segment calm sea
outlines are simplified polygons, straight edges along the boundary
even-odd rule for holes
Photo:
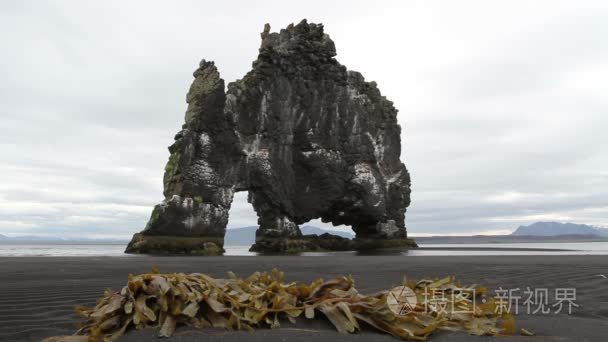
[[[533,243],[513,244],[507,243],[495,244],[443,244],[421,245],[419,250],[383,252],[384,255],[422,256],[439,255],[455,256],[474,255],[608,255],[608,242],[578,242],[576,243]],[[34,256],[38,257],[61,256],[111,256],[140,257],[136,255],[123,254],[125,246],[114,244],[109,245],[97,244],[0,244],[0,257]],[[249,246],[225,246],[226,251],[225,255],[240,256],[252,256],[257,254],[248,251]],[[354,252],[331,252],[329,253],[301,253],[306,256],[347,255],[358,255],[362,253]]]

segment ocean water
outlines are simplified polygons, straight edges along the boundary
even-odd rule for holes
[[[509,243],[477,244],[443,244],[421,245],[419,249],[404,251],[396,250],[372,254],[380,255],[427,256],[437,255],[450,256],[479,255],[608,255],[608,242],[577,242],[575,243],[531,243],[513,244]],[[141,257],[140,255],[123,254],[125,245],[115,244],[0,244],[0,257],[20,257],[24,256],[33,257],[76,256],[108,256]],[[249,246],[225,246],[226,251],[225,255],[238,256],[254,256],[258,253],[248,252]],[[302,253],[303,256],[352,255],[369,255],[373,253],[345,252],[316,252],[314,253]]]

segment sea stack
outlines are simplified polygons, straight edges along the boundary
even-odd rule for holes
[[[252,251],[281,253],[314,250],[371,249],[389,247],[412,247],[416,244],[408,238],[404,221],[406,209],[410,203],[410,176],[401,159],[400,129],[394,104],[382,96],[375,82],[366,82],[360,73],[348,70],[335,59],[336,51],[334,43],[324,31],[323,25],[303,22],[272,33],[268,24],[264,27],[258,58],[243,79],[230,83],[227,91],[214,62],[201,61],[186,99],[188,104],[184,125],[169,148],[170,156],[164,173],[164,200],[154,208],[145,229],[134,236],[127,248],[127,253],[182,254],[210,255],[223,253],[223,239],[234,192],[247,191],[249,200],[258,216],[258,229]],[[318,218],[336,225],[351,225],[357,236],[353,241],[327,234],[311,237],[302,235],[298,225]]]

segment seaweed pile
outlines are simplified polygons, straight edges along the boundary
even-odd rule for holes
[[[401,339],[424,340],[432,333],[439,330],[460,331],[475,335],[513,334],[515,330],[514,318],[508,313],[497,310],[498,303],[488,296],[485,288],[474,285],[462,286],[452,277],[432,280],[408,281],[402,286],[415,296],[415,302],[406,313],[396,313],[388,305],[391,290],[365,295],[358,292],[351,277],[342,276],[328,281],[318,279],[309,284],[297,282],[284,283],[284,273],[274,268],[271,272],[256,272],[246,278],[240,278],[230,271],[227,279],[217,279],[201,273],[186,274],[182,273],[161,274],[155,268],[151,273],[129,276],[128,283],[118,293],[107,290],[94,308],[77,307],[77,312],[87,318],[75,335],[48,338],[44,341],[115,341],[131,328],[159,327],[159,337],[171,337],[179,324],[200,328],[215,327],[230,329],[252,330],[256,327],[278,328],[281,321],[295,323],[296,318],[303,316],[307,319],[314,319],[320,312],[331,322],[340,333],[354,333],[361,329],[361,322]]]

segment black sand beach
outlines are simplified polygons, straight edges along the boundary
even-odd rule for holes
[[[287,280],[310,281],[318,277],[329,278],[340,275],[352,274],[360,292],[369,293],[399,284],[404,274],[413,279],[454,275],[464,283],[478,283],[492,288],[548,288],[552,299],[554,288],[577,288],[577,307],[571,315],[560,313],[528,315],[524,306],[520,304],[520,313],[517,317],[518,326],[535,332],[538,336],[530,337],[477,337],[459,333],[441,332],[431,337],[430,341],[604,341],[608,335],[608,280],[598,274],[608,274],[608,256],[497,256],[423,257],[334,255],[323,257],[270,256],[250,257],[66,257],[0,258],[0,341],[38,341],[48,336],[73,334],[79,319],[73,312],[74,304],[93,305],[106,288],[119,289],[125,284],[128,274],[148,272],[153,265],[159,266],[161,272],[203,272],[221,278],[230,270],[244,276],[254,272],[278,267],[285,271]],[[180,326],[170,341],[309,341],[397,341],[392,337],[365,327],[362,333],[353,335],[339,335],[328,322],[300,320],[295,326],[285,322],[279,330],[259,329],[253,333],[228,331],[216,329],[198,331]],[[141,341],[156,340],[156,329],[148,329],[141,331],[131,331],[120,341]]]

